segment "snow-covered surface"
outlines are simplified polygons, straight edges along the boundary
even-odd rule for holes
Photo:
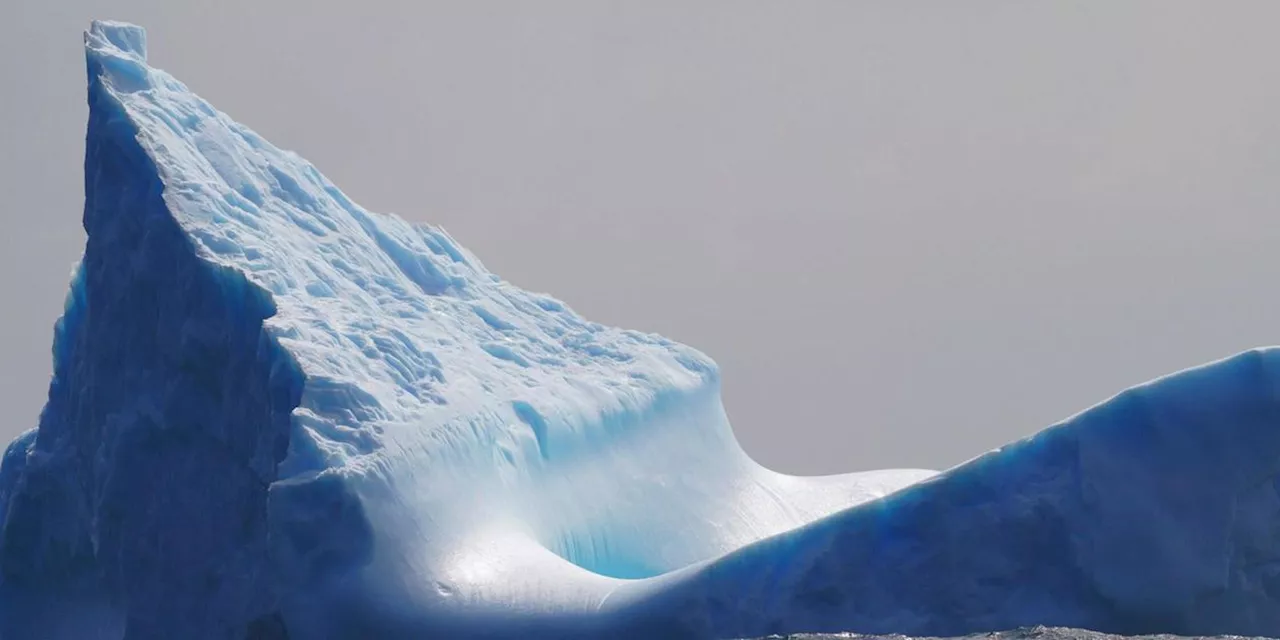
[[[787,631],[846,630],[939,635],[1046,623],[1128,632],[1280,633],[1280,353],[1262,349],[1140,387],[1039,434],[938,475],[922,470],[888,470],[815,478],[790,477],[762,468],[740,451],[720,403],[718,370],[708,357],[662,337],[592,324],[549,296],[526,292],[490,273],[441,229],[366,212],[296,154],[276,148],[147,63],[145,34],[133,26],[97,21],[87,35],[90,117],[86,146],[86,250],[55,333],[55,374],[39,427],[12,443],[0,468],[0,638],[104,638],[737,637]]]

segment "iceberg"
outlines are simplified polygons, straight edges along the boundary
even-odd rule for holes
[[[54,373],[38,426],[11,442],[0,465],[0,638],[23,639],[726,638],[820,631],[953,635],[1034,625],[1081,627],[1105,632],[1280,635],[1280,351],[1260,348],[1136,387],[1041,432],[941,473],[907,469],[795,478],[758,466],[737,444],[721,403],[719,369],[706,355],[658,336],[593,324],[551,296],[525,291],[495,275],[442,229],[364,210],[298,155],[275,147],[148,63],[145,31],[124,23],[94,22],[85,35],[89,110],[85,162],[85,250],[54,333]]]

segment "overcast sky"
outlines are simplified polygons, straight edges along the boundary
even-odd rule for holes
[[[295,149],[366,208],[442,225],[507,280],[561,297],[590,319],[666,335],[701,349],[722,365],[727,407],[739,438],[754,458],[783,472],[824,473],[890,466],[945,467],[1046,426],[1137,382],[1252,347],[1280,342],[1280,37],[1280,2],[829,1],[435,2],[8,0],[0,10],[6,33],[0,39],[0,219],[0,396],[5,440],[36,423],[50,374],[50,340],[72,267],[82,248],[84,73],[81,32],[93,17],[129,20],[149,28],[151,62],[283,148]]]

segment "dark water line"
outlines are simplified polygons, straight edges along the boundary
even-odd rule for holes
[[[966,640],[1172,640],[1198,639],[1235,640],[1247,638],[1256,638],[1267,640],[1261,636],[1186,636],[1164,635],[1124,636],[1096,632],[1082,629],[1034,627],[1006,631],[975,634],[957,637]],[[796,634],[768,636],[757,640],[940,640],[933,638],[896,635],[866,635],[850,633],[836,634]]]

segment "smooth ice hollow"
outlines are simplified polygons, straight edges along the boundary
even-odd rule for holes
[[[524,291],[490,273],[442,230],[364,211],[299,156],[276,148],[147,63],[145,34],[134,26],[97,21],[86,35],[90,110],[85,165],[87,245],[54,335],[55,371],[39,426],[10,444],[0,469],[0,638],[27,639],[520,637],[525,638],[723,638],[825,629],[940,636],[1042,623],[1123,632],[1280,634],[1280,351],[1257,350],[1137,387],[1047,430],[940,474],[903,469],[801,479],[765,470],[741,452],[724,414],[715,363],[696,351],[657,336],[592,324],[552,297]]]

